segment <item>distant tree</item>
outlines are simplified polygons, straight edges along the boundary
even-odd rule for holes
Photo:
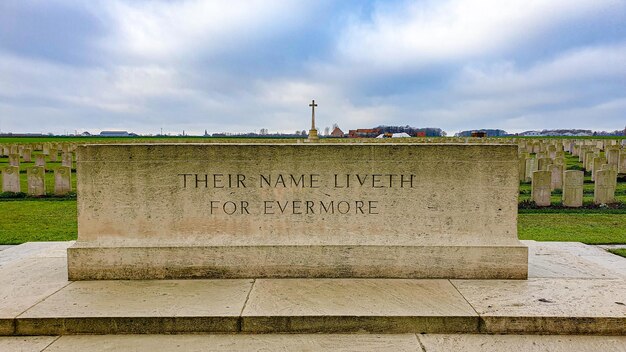
[[[337,123],[333,123],[332,128],[333,130],[339,127]]]
[[[330,127],[326,126],[324,129],[324,136],[328,136],[330,132]]]

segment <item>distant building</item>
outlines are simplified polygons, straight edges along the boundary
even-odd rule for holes
[[[99,135],[103,137],[127,137],[132,135],[127,132],[128,131],[102,131]]]
[[[331,137],[338,138],[343,138],[345,135],[343,131],[338,127],[335,127],[332,132],[331,132],[329,136]]]
[[[474,131],[472,132],[471,133],[471,137],[483,138],[487,137],[487,132],[481,131]]]
[[[540,131],[527,131],[520,133],[520,136],[540,136],[542,135]]]
[[[381,130],[377,128],[373,129],[363,129],[349,130],[348,138],[374,138],[378,136],[381,132]]]

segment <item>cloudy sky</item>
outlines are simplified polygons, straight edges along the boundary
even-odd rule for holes
[[[409,125],[417,127],[439,127],[451,133],[466,129],[498,128],[513,132],[548,128],[621,129],[626,125],[626,0],[452,0],[448,1],[266,0],[166,1],[114,0],[0,0],[0,132],[98,132],[106,129],[127,130],[142,133],[199,133],[257,131],[262,128],[285,132],[310,128],[310,99],[318,101],[317,116],[319,130],[336,122],[343,130],[384,125]]]

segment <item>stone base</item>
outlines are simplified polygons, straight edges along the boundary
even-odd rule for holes
[[[354,334],[348,336],[368,336],[361,333],[411,333],[423,337],[422,333],[464,333],[469,340],[467,348],[448,348],[443,350],[484,350],[473,346],[495,334],[525,334],[529,334],[626,335],[626,259],[609,253],[599,248],[578,243],[523,241],[529,251],[529,280],[369,279],[264,279],[67,281],[66,248],[70,243],[28,243],[0,251],[0,335],[10,335],[153,334],[195,334],[228,333],[222,336],[255,336],[255,341],[270,333],[295,334]],[[592,343],[596,350],[619,350]],[[3,344],[0,336],[0,351],[16,349]],[[135,350],[127,345],[106,350]],[[172,350],[166,346],[159,345],[149,350]],[[230,346],[229,350],[246,350]],[[81,352],[89,348],[74,348]],[[475,334],[488,334],[478,338]]]
[[[526,279],[528,274],[528,248],[521,243],[517,246],[430,246],[340,245],[256,246],[252,245],[230,246],[108,246],[100,244],[95,245],[78,243],[68,249],[68,271],[70,280],[209,278],[412,278],[487,279]]]

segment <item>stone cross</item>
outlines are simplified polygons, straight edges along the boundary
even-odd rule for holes
[[[315,107],[319,105],[315,103],[315,100],[312,100],[312,103],[308,105],[312,108],[312,122],[311,129],[314,130],[316,129],[315,124]]]
[[[308,140],[311,141],[315,141],[319,139],[317,132],[317,130],[315,127],[315,108],[317,105],[313,99],[310,105],[309,103],[309,105],[312,109],[312,125],[310,130],[309,131]]]

